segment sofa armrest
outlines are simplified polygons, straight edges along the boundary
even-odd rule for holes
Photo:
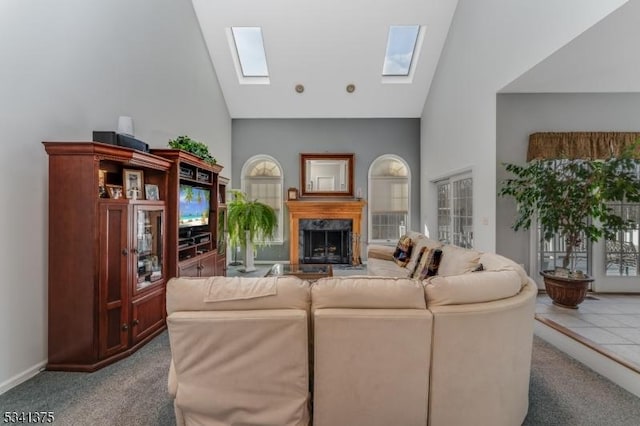
[[[374,258],[393,261],[394,259],[393,254],[396,248],[392,246],[387,246],[375,244],[369,244],[367,251],[367,258]]]

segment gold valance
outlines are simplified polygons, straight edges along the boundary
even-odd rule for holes
[[[628,146],[640,139],[640,132],[538,132],[530,135],[527,157],[527,161],[538,159],[578,158],[587,159],[603,159],[618,155]],[[640,159],[640,148],[637,152]]]

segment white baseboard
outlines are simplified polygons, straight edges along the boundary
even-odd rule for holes
[[[1,383],[0,384],[0,395],[28,380],[36,375],[46,367],[47,361],[44,361],[20,373]]]
[[[636,372],[564,334],[536,320],[534,327],[534,334],[556,347],[578,361],[640,398],[640,375]]]

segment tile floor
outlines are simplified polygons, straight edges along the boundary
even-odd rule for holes
[[[537,316],[548,319],[587,339],[596,345],[613,353],[636,366],[640,371],[640,295],[628,295],[594,294],[588,296],[578,309],[568,309],[553,305],[548,296],[544,295],[538,295],[536,310]]]

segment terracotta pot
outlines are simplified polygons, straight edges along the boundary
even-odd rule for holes
[[[554,271],[541,271],[540,273],[544,278],[545,288],[547,293],[552,300],[554,304],[566,308],[577,309],[579,304],[585,299],[588,288],[590,282],[595,280],[587,275],[581,278],[568,277],[555,275]]]

